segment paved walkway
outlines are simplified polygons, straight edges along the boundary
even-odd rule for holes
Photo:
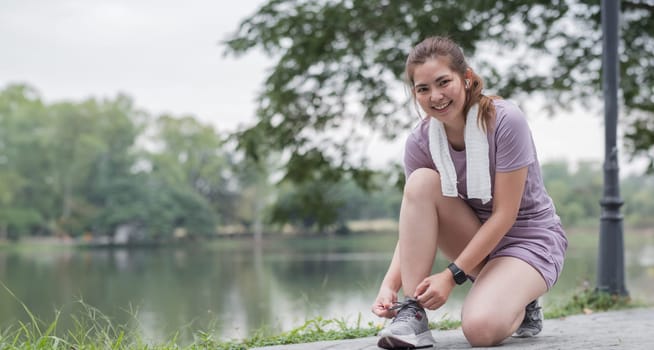
[[[654,308],[645,308],[571,316],[563,319],[545,320],[543,332],[534,338],[521,339],[515,338],[507,339],[502,345],[493,349],[625,349],[654,349]],[[258,348],[262,350],[279,350],[283,349],[296,350],[374,350],[379,349],[376,345],[377,337],[369,337],[354,340],[332,341]],[[460,329],[446,331],[432,331],[437,342],[436,349],[471,349]]]

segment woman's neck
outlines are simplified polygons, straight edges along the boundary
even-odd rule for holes
[[[455,123],[444,124],[445,131],[448,141],[454,150],[461,151],[465,149],[464,128],[465,130],[465,119],[461,118]]]

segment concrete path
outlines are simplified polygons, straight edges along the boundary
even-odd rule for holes
[[[544,330],[537,337],[524,339],[512,338],[508,339],[500,346],[492,349],[613,349],[633,349],[654,350],[654,308],[635,309],[570,316],[564,319],[544,320]],[[256,348],[263,350],[279,350],[283,349],[296,350],[374,350],[379,349],[376,345],[377,337],[369,337],[354,340],[334,341]],[[432,331],[437,342],[436,349],[471,349],[460,329],[446,331]]]

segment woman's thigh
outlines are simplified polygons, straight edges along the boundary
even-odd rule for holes
[[[504,256],[489,260],[482,269],[472,286],[464,302],[462,313],[462,329],[472,345],[487,345],[496,344],[512,334],[521,323],[526,305],[547,291],[547,286],[542,276],[536,269],[526,262],[514,257]]]

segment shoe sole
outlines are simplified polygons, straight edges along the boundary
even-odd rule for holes
[[[518,338],[527,338],[534,337],[540,333],[541,331],[539,330],[537,331],[525,331],[517,332],[511,337]]]
[[[389,335],[386,336],[382,335],[377,344],[379,348],[388,349],[415,349],[430,348],[434,347],[436,343],[432,336],[430,331],[428,331],[417,335],[409,335],[405,336]]]

